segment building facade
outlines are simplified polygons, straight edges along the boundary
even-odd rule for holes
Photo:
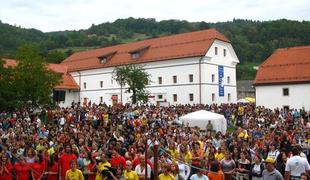
[[[310,108],[310,46],[303,46],[299,47],[296,47],[279,49],[272,54],[264,63],[260,65],[254,82],[256,94],[256,105],[260,106],[264,106],[272,109],[276,108],[295,109],[303,109],[309,112]]]
[[[71,96],[77,98],[73,101],[87,102],[91,101],[97,103],[104,102],[107,104],[123,103],[130,102],[130,94],[125,93],[126,87],[121,88],[112,78],[112,73],[115,67],[132,63],[141,64],[150,75],[151,80],[147,87],[149,94],[149,102],[153,104],[174,104],[223,103],[236,102],[237,98],[236,87],[236,66],[239,61],[228,39],[223,35],[214,29],[193,32],[147,40],[104,48],[76,53],[64,60],[61,64],[67,66],[70,73],[80,88],[80,92],[72,92]]]

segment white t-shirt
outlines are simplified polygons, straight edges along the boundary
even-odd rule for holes
[[[307,160],[308,159],[303,158],[299,156],[293,156],[287,160],[285,171],[290,172],[290,175],[293,176],[301,176],[301,173],[305,172],[310,170],[310,166]]]
[[[135,170],[139,177],[140,176],[145,175],[145,168],[142,168],[140,164],[138,164],[135,168]],[[151,169],[150,165],[147,164],[147,177],[150,178],[151,176]]]
[[[191,180],[209,180],[209,179],[206,175],[202,175],[200,178],[197,174],[195,174],[191,176],[190,179]]]

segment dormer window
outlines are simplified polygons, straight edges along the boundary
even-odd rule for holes
[[[132,53],[131,56],[132,59],[138,59],[140,57],[140,53],[138,52],[134,52],[136,53]]]
[[[146,51],[150,46],[144,46],[140,47],[129,52],[131,54],[131,58],[133,59],[137,59],[141,57]]]
[[[100,57],[100,64],[105,64],[107,62],[107,58],[106,57],[102,57],[101,59]]]
[[[113,52],[106,53],[96,58],[100,59],[99,60],[100,64],[104,64],[108,62],[108,60],[109,60],[115,55],[117,51],[113,51]]]

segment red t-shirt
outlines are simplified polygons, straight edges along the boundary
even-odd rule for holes
[[[16,178],[19,180],[28,180],[29,176],[28,178],[29,171],[30,169],[28,164],[25,164],[23,165],[18,162],[16,163],[15,163],[14,167],[16,174]]]
[[[61,167],[61,176],[64,180],[66,173],[66,171],[70,169],[70,162],[71,160],[75,160],[76,162],[77,158],[74,154],[69,154],[63,153],[65,154],[62,154],[59,160],[59,167]]]
[[[3,174],[0,174],[0,180],[12,180],[12,168],[13,168],[11,163],[8,161],[5,165],[5,166],[9,172],[8,174],[3,168]]]
[[[58,168],[59,170],[58,165],[58,164],[59,163],[55,162],[52,168],[53,169],[49,169],[50,172],[53,172],[58,173]],[[57,180],[58,179],[58,175],[56,174],[50,174],[47,176],[47,180]]]
[[[116,157],[113,157],[111,160],[111,166],[114,167],[119,167],[117,166],[122,165],[123,168],[127,167],[126,166],[126,161],[124,157],[120,156]]]
[[[96,165],[95,163],[91,164],[91,163],[87,165],[87,170],[90,172],[95,172],[94,169]],[[92,174],[91,173],[88,177],[88,180],[95,180],[96,176],[96,173]]]
[[[45,170],[45,164],[44,162],[40,163],[36,162],[34,163],[33,163],[31,167],[32,167],[33,171],[33,175],[35,180],[39,179],[44,172]]]

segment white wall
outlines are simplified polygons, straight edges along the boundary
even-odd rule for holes
[[[66,90],[65,99],[65,101],[63,101],[59,102],[59,106],[63,107],[67,107],[72,105],[71,104],[73,101],[76,102],[77,102],[79,93],[78,91],[68,90]]]
[[[297,84],[295,85],[283,85],[261,86],[257,86],[255,87],[256,93],[256,105],[261,106],[265,106],[265,107],[273,109],[279,107],[277,108],[281,108],[284,106],[288,106],[291,108],[298,108],[296,109],[304,108],[309,111],[310,109],[310,84]],[[289,96],[283,96],[283,88],[289,88]]]
[[[202,92],[201,96],[202,100],[201,103],[208,104],[212,103],[212,92],[215,92],[216,98],[216,102],[221,103],[223,102],[228,103],[227,93],[231,94],[231,102],[236,102],[236,75],[235,66],[238,60],[230,44],[216,40],[207,53],[205,57],[201,58],[202,57],[183,58],[179,59],[145,63],[144,68],[150,75],[151,83],[147,86],[147,90],[150,92],[150,96],[155,96],[155,98],[150,99],[152,104],[157,102],[155,101],[167,101],[171,104],[195,104],[200,103],[199,94],[199,63],[201,60],[201,88]],[[82,103],[84,98],[87,98],[93,102],[100,103],[100,97],[103,97],[103,101],[108,104],[112,104],[111,95],[118,95],[118,101],[120,101],[120,87],[116,82],[111,80],[113,68],[103,68],[71,73],[75,80],[80,86],[80,100]],[[225,97],[218,97],[218,65],[224,65],[224,75]],[[123,89],[123,102],[127,102],[130,101],[130,94],[124,94],[125,88]],[[215,73],[215,82],[211,83],[211,74]],[[191,93],[195,96],[193,101],[189,101],[189,94]],[[218,46],[218,55],[214,55],[214,47]],[[193,74],[193,82],[189,82],[189,74]],[[177,101],[173,102],[173,94],[177,94]],[[173,83],[173,76],[177,76],[177,83]],[[162,84],[158,84],[158,77],[162,77]],[[223,48],[227,49],[226,51],[227,55],[223,57]],[[230,84],[227,83],[227,76],[230,76]],[[100,81],[103,81],[103,88],[100,87]],[[158,99],[158,95],[162,95],[163,99]],[[86,82],[86,88],[84,88],[84,82]]]

